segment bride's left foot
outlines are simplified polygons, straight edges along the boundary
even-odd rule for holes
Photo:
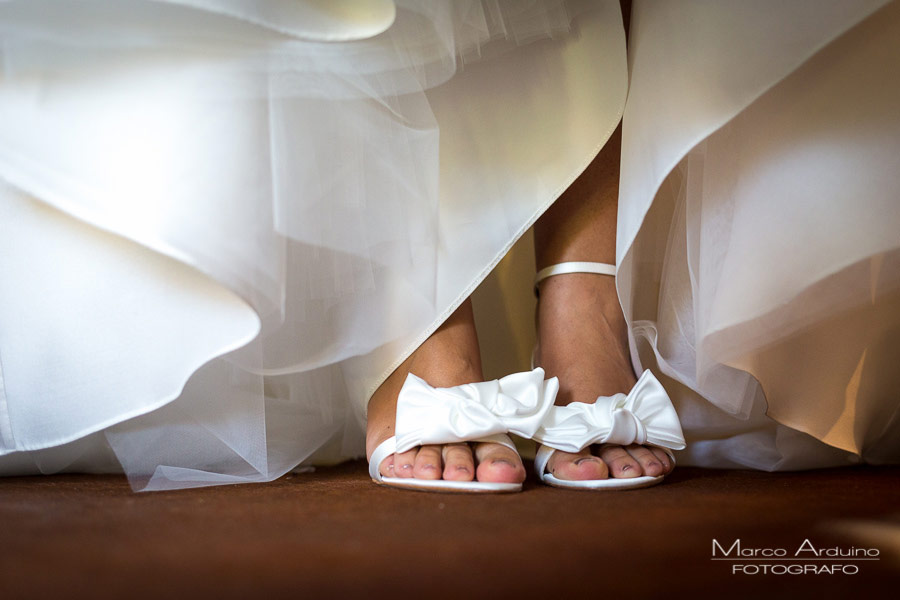
[[[629,360],[626,324],[617,298],[614,277],[585,273],[571,273],[552,277],[541,282],[538,309],[538,347],[535,355],[536,365],[544,368],[548,377],[557,376],[561,382],[556,405],[566,405],[572,402],[593,403],[598,396],[611,396],[617,393],[626,393],[637,383]],[[585,449],[578,453],[555,451],[546,467],[556,478],[568,480],[584,480],[665,475],[672,471],[674,465],[666,453],[658,448],[635,445],[625,446],[607,445]]]

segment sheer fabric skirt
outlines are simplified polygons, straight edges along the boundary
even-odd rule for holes
[[[891,74],[900,68],[900,6],[896,2],[698,3],[637,3],[632,15],[631,84],[624,123],[618,240],[618,289],[630,326],[633,362],[661,373],[685,426],[688,448],[679,456],[680,464],[768,469],[795,469],[900,460],[900,370],[900,227],[900,85]]]
[[[463,301],[548,205],[575,179],[609,137],[621,118],[627,86],[624,32],[617,2],[258,2],[251,8],[225,0],[43,3],[0,2],[3,67],[0,98],[0,469],[4,474],[123,468],[138,490],[272,480],[305,461],[321,463],[363,455],[366,400],[383,379]]]
[[[619,294],[630,326],[634,364],[666,376],[689,440],[679,463],[772,469],[897,460],[896,374],[897,289],[898,153],[897,5],[880,2],[814,2],[761,8],[740,2],[635,3],[628,56],[618,3],[259,2],[252,11],[226,0],[96,2],[66,8],[33,1],[0,3],[3,62],[0,102],[0,473],[125,470],[137,490],[272,480],[300,464],[320,464],[363,455],[366,400],[385,377],[461,303],[605,144],[625,110],[617,261]]]

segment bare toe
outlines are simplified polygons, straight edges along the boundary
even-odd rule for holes
[[[634,478],[642,475],[643,471],[641,465],[627,452],[620,446],[603,446],[599,452],[600,457],[609,467],[610,476],[616,478]]]
[[[398,453],[394,455],[394,468],[393,476],[401,478],[414,478],[414,467],[419,448],[414,448],[402,453]]]
[[[635,444],[631,444],[625,448],[629,455],[640,464],[644,474],[655,477],[664,474],[664,468],[656,456],[649,448]]]
[[[478,481],[509,483],[520,483],[524,481],[526,474],[521,459],[516,451],[501,444],[493,443],[478,443],[475,447],[475,454],[477,461],[476,477]]]
[[[394,467],[395,459],[394,455],[390,455],[382,461],[379,467],[379,471],[383,477],[394,477]]]
[[[674,468],[674,462],[662,448],[651,447],[650,450],[656,457],[657,459],[663,467],[663,473],[666,474],[670,473]]]
[[[474,460],[471,449],[468,444],[448,444],[443,446],[442,455],[444,463],[443,477],[445,480],[460,481],[473,481],[475,474]]]
[[[606,479],[608,475],[607,465],[598,457],[591,454],[590,449],[587,448],[577,453],[570,453],[557,450],[551,457],[547,466],[548,471],[556,477],[565,480],[585,480]]]
[[[421,479],[428,479],[433,480],[441,478],[442,470],[441,450],[440,446],[432,445],[425,445],[420,448],[415,460],[413,472],[414,477]]]

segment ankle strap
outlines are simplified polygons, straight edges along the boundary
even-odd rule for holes
[[[549,266],[539,271],[535,276],[534,285],[535,294],[538,295],[538,284],[549,277],[561,274],[578,273],[588,273],[613,276],[617,275],[615,265],[603,263],[591,262],[565,262]]]

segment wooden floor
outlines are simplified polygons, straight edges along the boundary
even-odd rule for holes
[[[221,487],[161,493],[133,494],[122,477],[66,476],[0,479],[0,598],[322,598],[484,598],[665,597],[790,598],[896,597],[900,580],[900,468],[861,468],[778,474],[679,468],[662,486],[638,491],[601,493],[566,491],[528,484],[522,494],[478,496],[410,492],[374,486],[367,478],[364,463],[354,463],[310,474],[289,476],[270,484]],[[801,553],[804,561],[756,559],[711,560],[714,539],[727,550],[738,538],[742,548],[785,549],[789,559],[809,539],[805,548],[879,549],[878,560],[811,559],[812,552]],[[781,572],[798,563],[819,570],[841,564],[838,574],[799,575]],[[735,568],[760,569],[772,564],[779,574],[732,574]]]

